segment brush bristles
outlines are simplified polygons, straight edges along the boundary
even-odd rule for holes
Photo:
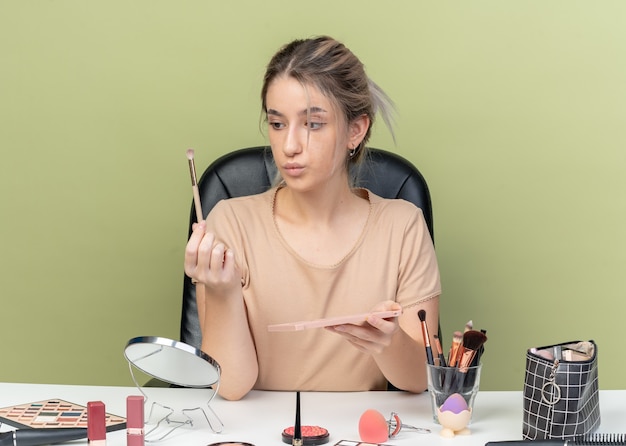
[[[448,360],[448,365],[452,367],[457,366],[458,362],[461,351],[461,346],[463,339],[463,334],[459,331],[455,331],[453,334],[453,339],[451,348],[449,353]]]
[[[418,316],[421,322],[424,322],[426,318],[426,311],[422,309],[418,311]]]
[[[453,334],[453,342],[457,343],[461,343],[463,338],[463,334],[459,331],[455,331]]]
[[[186,151],[186,155],[188,159],[188,160],[192,161],[194,158],[194,149],[189,149]]]
[[[487,337],[483,332],[473,330],[469,330],[463,334],[462,339],[463,337],[463,345],[464,349],[468,350],[472,350],[476,351],[487,341]]]

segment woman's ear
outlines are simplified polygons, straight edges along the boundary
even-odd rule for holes
[[[364,114],[351,121],[349,125],[349,147],[357,147],[360,145],[364,138],[370,125],[370,117]]]

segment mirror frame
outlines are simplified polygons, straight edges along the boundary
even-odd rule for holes
[[[183,387],[198,388],[204,388],[211,387],[219,383],[221,373],[221,369],[218,363],[211,357],[202,351],[182,342],[155,336],[141,336],[130,339],[124,349],[124,354],[127,361],[139,370],[152,377],[170,384]],[[187,354],[186,360],[189,360],[190,365],[206,370],[207,381],[201,383],[196,380],[185,379],[184,373],[178,377],[174,377],[167,373],[163,373],[163,369],[158,370],[153,366],[147,368],[140,365],[140,360],[156,354],[161,354],[172,350],[176,352],[183,352]],[[157,348],[151,352],[145,352],[138,358],[130,353],[142,346],[153,346]],[[165,362],[169,355],[165,355]],[[164,361],[157,361],[160,365]]]

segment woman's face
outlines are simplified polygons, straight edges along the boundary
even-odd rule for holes
[[[348,127],[342,117],[337,115],[334,104],[314,86],[310,85],[305,86],[295,79],[287,76],[281,76],[272,81],[267,91],[266,102],[269,140],[277,167],[288,186],[303,191],[314,190],[323,185],[327,186],[339,181],[347,181],[347,174],[345,164],[350,141]]]

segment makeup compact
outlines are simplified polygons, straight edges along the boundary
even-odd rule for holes
[[[296,391],[296,402],[295,421],[294,425],[283,430],[282,435],[282,441],[293,446],[308,446],[321,445],[329,442],[329,434],[327,429],[317,426],[301,426],[300,407],[300,392]]]
[[[223,424],[209,404],[218,392],[221,370],[219,364],[207,354],[187,344],[162,337],[145,336],[130,339],[124,350],[124,354],[128,362],[130,373],[134,383],[145,399],[146,403],[150,400],[148,395],[150,387],[140,385],[135,377],[134,368],[153,378],[173,386],[202,389],[206,389],[209,394],[206,403],[206,408],[208,412],[201,407],[184,408],[177,411],[165,402],[152,401],[146,423],[151,425],[156,417],[155,425],[145,432],[146,442],[162,440],[180,427],[193,425],[192,413],[199,411],[214,433],[222,432]],[[165,415],[152,416],[157,412]]]
[[[325,444],[329,442],[329,434],[327,429],[319,426],[309,426],[305,425],[301,427],[302,444],[305,446],[312,446]],[[293,444],[294,432],[294,427],[292,426],[284,429],[282,433],[282,441],[287,444]]]

